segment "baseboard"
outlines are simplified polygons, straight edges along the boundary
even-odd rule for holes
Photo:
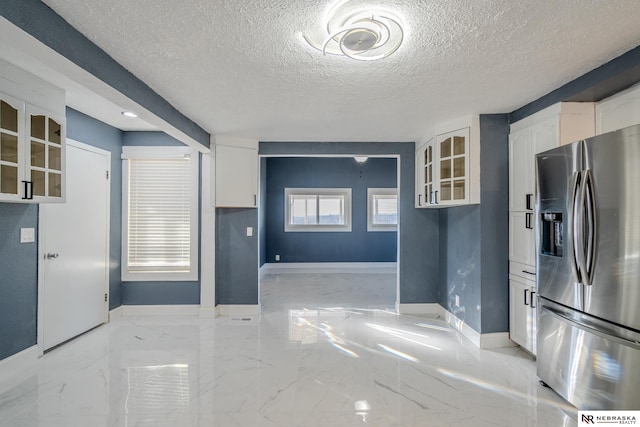
[[[397,262],[345,262],[311,263],[265,263],[260,269],[261,274],[272,273],[286,273],[288,272],[299,273],[301,269],[309,272],[345,272],[347,273],[354,272],[358,273],[363,272],[365,273],[374,271],[379,272],[395,272],[397,268]]]
[[[117,319],[122,317],[123,315],[123,306],[121,305],[109,311],[109,322],[110,322]]]
[[[458,318],[453,314],[440,305],[438,303],[438,316],[443,318],[447,323],[459,332],[466,338],[479,348],[484,349],[511,347],[515,345],[509,338],[509,332],[489,333],[481,334],[472,328],[462,320]]]
[[[122,317],[135,316],[199,316],[200,305],[122,305]]]
[[[260,306],[257,304],[253,305],[219,305],[216,307],[220,316],[251,316],[260,315]]]
[[[439,314],[439,304],[435,303],[428,303],[402,304],[402,302],[399,306],[399,314],[410,315],[430,315]]]
[[[218,307],[200,307],[199,310],[199,317],[202,318],[214,318],[218,317],[218,313],[219,313]]]
[[[31,368],[33,364],[37,362],[38,358],[38,347],[36,345],[30,347],[4,359],[0,360],[0,382],[4,381],[12,376],[26,371]]]

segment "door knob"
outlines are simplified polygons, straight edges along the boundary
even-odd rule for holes
[[[59,254],[57,253],[47,253],[45,256],[46,259],[57,259],[59,256]]]

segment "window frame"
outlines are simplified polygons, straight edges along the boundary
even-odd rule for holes
[[[352,188],[292,188],[286,187],[284,190],[284,232],[352,232]],[[291,224],[290,195],[315,195],[317,200],[319,196],[328,195],[338,195],[344,197],[344,225],[332,224]],[[319,209],[319,203],[317,203],[317,209]]]
[[[379,232],[398,231],[398,226],[399,208],[398,189],[396,188],[367,188],[367,232]],[[378,224],[373,222],[373,201],[375,195],[395,195],[397,203],[396,214],[397,215],[396,224]]]
[[[190,147],[176,147],[124,146],[122,153],[122,239],[121,262],[121,280],[134,282],[151,281],[197,281],[199,277],[199,190],[199,152]],[[129,159],[170,159],[183,158],[187,156],[190,158],[190,182],[189,187],[190,195],[190,244],[189,271],[181,272],[131,272],[128,268],[129,221],[128,217],[129,209]]]

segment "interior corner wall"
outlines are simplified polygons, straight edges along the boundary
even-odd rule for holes
[[[401,304],[422,303],[437,303],[439,258],[439,213],[435,210],[414,208],[415,176],[415,143],[409,142],[260,142],[259,154],[271,156],[356,155],[396,155],[400,157],[399,232],[399,283]]]
[[[481,240],[481,280],[482,286],[480,303],[482,308],[481,333],[505,332],[509,330],[509,288],[508,279],[509,237],[508,219],[509,201],[509,155],[508,150],[509,118],[507,114],[480,115],[481,154],[481,216],[480,220]]]
[[[367,195],[368,188],[397,188],[397,158],[370,158],[362,164],[356,162],[353,158],[317,157],[267,157],[268,171],[266,181],[267,190],[266,209],[266,260],[271,263],[276,262],[275,256],[279,254],[280,262],[290,263],[325,262],[397,262],[397,231],[367,231],[368,204]],[[352,189],[351,218],[351,232],[285,232],[285,188],[348,188]]]
[[[122,305],[171,305],[200,304],[200,280],[194,281],[121,281]],[[163,132],[135,131],[123,132],[123,146],[185,146],[181,142]],[[198,227],[198,247],[200,247],[200,227]],[[198,189],[199,199],[201,201],[201,188]],[[198,217],[200,222],[201,210],[198,208]]]
[[[38,217],[38,206],[34,204],[22,204],[0,203],[0,356],[0,360],[13,355],[32,346],[36,345],[37,335],[37,296],[38,289],[37,242],[29,243],[20,243],[20,228],[35,228],[37,237]]]
[[[122,304],[121,293],[121,260],[122,192],[122,162],[121,158],[123,135],[122,131],[68,107],[66,112],[67,122],[67,137],[74,140],[106,150],[111,153],[110,198],[110,242],[109,257],[110,261],[109,268],[109,308],[114,309]]]
[[[508,140],[509,126],[507,114],[480,115],[480,138],[481,204],[440,209],[440,278],[438,303],[476,331],[482,333],[503,332],[508,331],[508,194]],[[460,301],[456,306],[456,295]]]
[[[259,181],[260,185],[259,196],[259,217],[258,232],[260,240],[259,243],[259,264],[261,268],[266,263],[267,259],[266,232],[267,210],[266,206],[267,196],[267,158],[260,158],[260,177]]]

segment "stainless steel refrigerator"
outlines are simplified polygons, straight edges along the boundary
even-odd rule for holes
[[[547,151],[536,156],[538,186],[536,219],[537,276],[538,296],[537,369],[539,378],[579,409],[592,410],[619,409],[640,410],[640,124]]]

